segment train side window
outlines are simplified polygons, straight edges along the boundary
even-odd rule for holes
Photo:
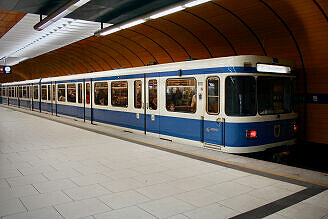
[[[94,85],[95,103],[97,105],[102,105],[107,106],[108,104],[108,83],[106,82],[98,82]]]
[[[18,97],[20,98],[24,97],[22,95],[23,91],[23,87],[19,86],[21,87],[18,87]]]
[[[48,87],[48,96],[47,97],[49,98],[47,98],[50,102],[51,98],[51,88],[49,84]]]
[[[29,93],[30,95],[30,86],[26,86],[26,98],[28,98],[29,100],[30,97]]]
[[[138,80],[134,82],[134,107],[140,109],[142,106],[142,81],[140,80]]]
[[[22,89],[22,98],[26,98],[26,86],[23,86]]]
[[[47,85],[42,85],[41,88],[41,99],[43,100],[47,100]]]
[[[80,82],[78,85],[78,103],[82,103],[82,85]]]
[[[219,114],[220,110],[219,111],[220,107],[219,87],[220,81],[219,83],[219,78],[215,77],[213,78],[208,78],[207,81],[207,103],[206,107],[208,115],[209,114]]]
[[[123,107],[128,107],[128,82],[126,81],[120,81],[118,82],[112,82],[111,85],[111,102],[112,106]]]
[[[90,83],[86,83],[86,104],[90,104]]]
[[[149,109],[153,110],[157,110],[157,80],[149,80],[148,84],[149,98]]]
[[[76,103],[76,84],[67,84],[67,102],[69,102]]]
[[[35,99],[39,99],[38,94],[39,92],[38,85],[34,85],[36,86],[33,86],[33,90],[34,88],[33,92],[34,96],[33,94],[34,98]]]
[[[59,84],[58,87],[57,92],[58,90],[57,96],[58,94],[58,101],[65,102],[66,100],[66,95],[65,91],[66,87],[65,84]]]
[[[52,85],[52,90],[53,88],[52,93],[52,100],[55,101],[56,99],[56,86],[54,85]]]
[[[168,79],[166,82],[166,109],[169,111],[175,112],[194,113],[196,112],[197,104],[197,98],[196,79],[192,78],[184,79],[186,78],[180,79],[181,78],[177,79]]]

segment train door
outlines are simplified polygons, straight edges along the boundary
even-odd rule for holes
[[[85,98],[83,98],[84,102],[84,121],[90,121],[91,124],[92,122],[92,82],[90,79],[89,81],[85,80],[84,83],[84,94]]]
[[[138,79],[133,81],[133,107],[134,109],[133,110],[136,114],[135,122],[133,122],[133,124],[137,130],[140,130],[144,132],[145,135],[146,133],[146,128],[145,130],[146,125],[146,121],[145,117],[146,113],[145,102],[144,103],[145,97],[144,87],[143,85],[145,81],[143,80],[145,79]]]
[[[51,85],[51,112],[53,115],[57,115],[57,109],[56,94],[56,86],[55,82],[52,82]]]
[[[145,116],[145,130],[146,134],[152,134],[160,136],[159,135],[160,131],[159,130],[159,124],[160,118],[159,107],[159,91],[158,87],[159,83],[159,78],[157,74],[156,77],[146,78],[145,77],[144,90],[145,96],[144,103],[146,103]]]
[[[220,147],[224,146],[224,141],[225,121],[223,117],[222,118],[222,113],[220,101],[221,100],[220,95],[220,81],[219,77],[208,77],[206,80],[206,108],[204,112],[203,135],[205,146],[220,148]]]

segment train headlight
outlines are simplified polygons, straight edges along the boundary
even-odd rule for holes
[[[249,139],[253,139],[257,138],[257,131],[255,130],[246,130],[246,138]]]

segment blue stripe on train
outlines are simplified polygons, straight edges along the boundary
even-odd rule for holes
[[[289,140],[295,138],[293,135],[293,127],[292,125],[295,120],[291,119],[283,120],[263,122],[243,123],[225,123],[225,145],[231,147],[241,147],[254,146],[274,143]],[[147,131],[150,132],[160,134],[197,141],[201,141],[203,136],[202,122],[201,120],[163,116],[155,116],[155,120],[152,120],[151,115],[147,115]],[[139,130],[144,130],[144,115],[140,114],[138,120],[136,117],[136,113],[97,109],[93,109],[93,121],[119,126]],[[83,107],[70,106],[57,104],[59,114],[66,115],[83,119]],[[251,129],[257,131],[258,137],[252,140],[246,139],[246,131]],[[204,128],[217,126],[217,123],[212,121],[204,121]],[[277,137],[274,136],[274,125],[280,125],[280,135]],[[86,120],[90,120],[90,109],[87,109],[86,115],[89,115]],[[205,142],[210,143],[216,143],[212,140],[205,139]]]
[[[293,128],[293,124],[295,120],[291,119],[281,120],[263,122],[243,123],[226,123],[225,126],[226,131],[225,140],[226,145],[232,147],[239,147],[243,146],[243,147],[259,145],[269,144],[284,141],[290,140],[295,138]],[[257,138],[253,139],[246,139],[246,130],[257,130]],[[274,130],[275,126],[280,126],[279,136],[275,137]]]
[[[27,108],[31,108],[31,100],[20,100],[20,106],[23,107]]]

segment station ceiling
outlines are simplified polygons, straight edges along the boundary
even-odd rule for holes
[[[77,10],[66,16],[66,17],[76,19],[108,23],[117,24],[141,15],[147,13],[157,10],[175,3],[180,1],[178,0],[93,0],[88,2]],[[5,10],[28,13],[37,14],[47,15],[55,11],[62,6],[69,2],[68,0],[12,0],[8,1],[0,1],[0,9]]]
[[[295,61],[297,69],[297,81],[298,93],[305,95],[312,94],[328,94],[328,0],[320,0],[212,0],[212,1],[160,18],[102,37],[91,36],[87,38],[31,59],[26,60],[14,66],[12,75],[1,79],[2,82],[6,81],[100,71],[123,67],[127,68],[146,65],[153,62],[162,63],[183,61],[189,59],[202,59],[206,58],[248,54],[287,58]],[[120,23],[143,14],[179,2],[171,0],[142,1],[134,0],[93,0],[72,13],[68,17],[88,20],[95,22]],[[0,2],[0,21],[6,20],[6,25],[0,25],[0,37],[4,34],[27,13],[40,14],[47,14],[66,2],[65,0],[13,0]],[[314,142],[328,142],[328,111],[323,112],[319,105],[311,105],[310,109],[304,108],[307,120],[311,121],[308,125],[309,135]],[[323,120],[322,114],[326,115]]]

